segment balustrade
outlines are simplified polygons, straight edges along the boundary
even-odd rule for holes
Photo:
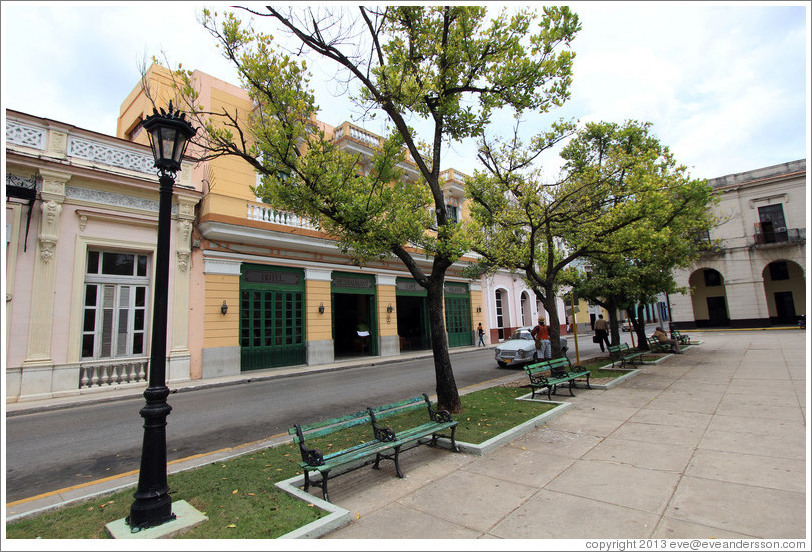
[[[83,389],[146,382],[148,358],[129,358],[127,359],[110,359],[95,361],[82,362],[80,366],[79,389]]]
[[[266,205],[252,204],[248,204],[247,217],[250,220],[272,223],[287,226],[306,229],[317,230],[316,226],[306,219],[289,212],[275,209]]]

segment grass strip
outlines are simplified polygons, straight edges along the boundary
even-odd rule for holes
[[[276,488],[274,483],[302,473],[298,464],[301,459],[298,448],[292,442],[168,476],[172,501],[185,500],[208,517],[209,521],[176,538],[209,539],[261,539],[276,538],[322,517],[325,512]],[[6,527],[8,539],[108,539],[104,525],[128,515],[134,488],[121,491],[9,523]],[[459,441],[479,444],[554,407],[550,404],[514,400],[527,392],[523,388],[493,387],[461,396],[464,413],[454,416],[459,422],[456,436]],[[340,450],[350,444],[370,439],[369,428],[357,427],[322,438],[313,444],[323,451]],[[386,419],[386,425],[395,429],[413,426],[427,418],[424,410]]]

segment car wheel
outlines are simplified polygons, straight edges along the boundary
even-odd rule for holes
[[[507,364],[501,361],[497,361],[499,368],[503,369],[507,368]]]

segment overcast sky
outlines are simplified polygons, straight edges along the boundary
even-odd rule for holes
[[[809,146],[810,16],[808,2],[764,3],[570,2],[581,18],[582,30],[572,46],[576,54],[571,101],[552,115],[576,118],[582,122],[602,120],[619,122],[629,119],[652,122],[655,133],[698,178],[710,178],[808,157]],[[223,9],[228,4],[185,2],[2,2],[2,106],[114,136],[120,104],[138,82],[140,61],[165,51],[171,61],[239,85],[235,72],[217,52],[213,40],[195,19],[204,5]],[[449,151],[444,166],[472,173],[476,149],[469,143]],[[320,119],[334,125],[351,118],[347,104],[320,96]],[[314,80],[315,88],[326,91],[332,89]],[[506,3],[511,9],[531,3]],[[503,4],[489,3],[491,9]]]

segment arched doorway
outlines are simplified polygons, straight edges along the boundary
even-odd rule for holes
[[[531,304],[529,295],[527,291],[523,291],[521,295],[520,301],[521,305],[521,314],[522,320],[521,324],[524,326],[528,326],[533,325]]]
[[[805,303],[806,299],[805,280],[802,268],[796,262],[784,260],[778,260],[770,263],[763,269],[762,276],[770,320],[771,324],[796,324],[798,315],[805,314]]]
[[[507,291],[501,288],[495,290],[495,307],[496,321],[497,337],[501,342],[505,337],[506,321],[509,325],[510,316],[509,309],[509,301]]]
[[[704,268],[693,272],[688,281],[693,291],[692,296],[692,302],[695,322],[698,327],[707,327],[730,326],[730,321],[726,298],[724,279],[721,273],[714,269]]]

